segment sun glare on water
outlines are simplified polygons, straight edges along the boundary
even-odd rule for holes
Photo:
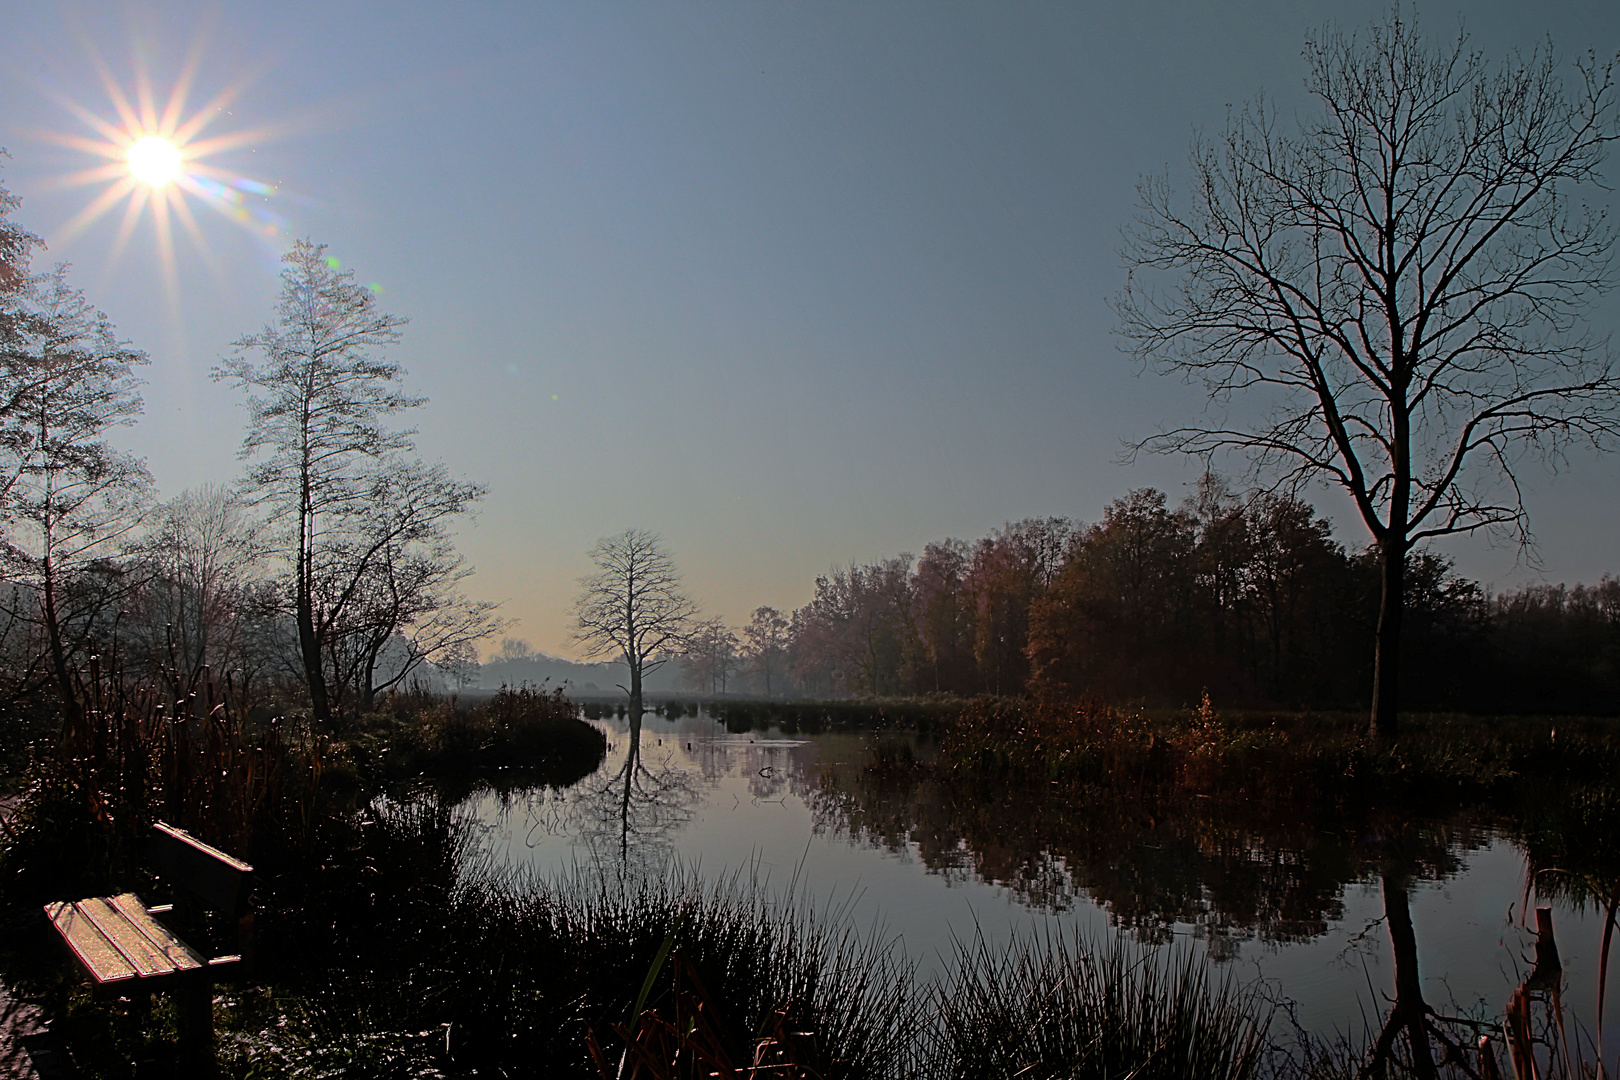
[[[154,188],[160,188],[182,176],[183,158],[179,149],[168,140],[159,136],[145,136],[134,142],[128,152],[129,170],[134,178]]]

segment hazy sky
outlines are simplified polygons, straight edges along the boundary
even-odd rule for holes
[[[1385,3],[843,3],[305,4],[7,5],[0,82],[0,176],[25,201],[16,218],[37,233],[120,330],[151,355],[144,421],[120,437],[146,457],[164,495],[237,475],[242,416],[237,395],[207,377],[230,343],[270,318],[281,252],[298,236],[323,242],[411,326],[394,355],[430,403],[416,415],[422,453],[491,488],[482,512],[459,541],[478,569],[471,590],[521,621],[514,633],[551,652],[568,653],[567,612],[594,539],[633,525],[661,531],[707,610],[739,623],[755,605],[800,606],[829,565],[881,558],[952,535],[972,540],[1009,519],[1060,514],[1090,521],[1128,488],[1155,484],[1179,501],[1198,466],[1165,458],[1118,465],[1120,442],[1193,418],[1204,402],[1194,389],[1138,371],[1119,350],[1107,301],[1124,282],[1118,248],[1143,172],[1183,172],[1190,135],[1266,90],[1290,118],[1303,107],[1303,36],[1330,17],[1358,27],[1387,11]],[[237,202],[186,195],[196,229],[143,212],[120,246],[123,201],[86,227],[69,227],[108,185],[72,180],[104,160],[63,137],[97,138],[91,118],[116,125],[115,92],[137,101],[144,77],[160,110],[190,70],[181,116],[208,120],[198,138],[226,137],[206,156]],[[1546,579],[1589,581],[1620,568],[1620,459],[1578,458],[1555,477],[1532,465],[1528,496]],[[1462,19],[1475,45],[1492,58],[1551,39],[1562,56],[1620,50],[1620,3],[1425,3],[1421,21],[1431,36],[1454,36]],[[1472,539],[1449,546],[1465,572],[1499,586],[1538,576],[1507,550]],[[1315,499],[1351,544],[1365,539],[1348,508],[1324,492]],[[1620,322],[1613,294],[1594,315],[1604,330]]]

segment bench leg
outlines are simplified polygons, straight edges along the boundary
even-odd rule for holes
[[[215,1075],[216,1065],[214,1049],[213,1004],[213,980],[205,975],[186,980],[175,991],[174,998],[178,1026],[180,1076],[211,1077]]]

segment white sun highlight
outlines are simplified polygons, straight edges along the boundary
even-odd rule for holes
[[[93,162],[56,178],[60,186],[100,188],[84,206],[53,233],[53,240],[69,242],[111,213],[120,219],[102,264],[111,273],[143,218],[151,220],[162,281],[177,314],[180,297],[174,246],[176,231],[188,234],[204,263],[221,275],[192,209],[202,205],[267,238],[278,236],[286,225],[270,204],[277,187],[240,176],[220,164],[217,156],[258,143],[281,132],[277,125],[205,134],[205,129],[232,115],[232,105],[251,79],[249,72],[199,106],[188,102],[195,77],[208,48],[200,32],[167,95],[158,94],[143,63],[137,60],[133,93],[121,85],[96,51],[87,44],[106,95],[107,107],[97,108],[65,96],[53,95],[88,131],[46,129],[33,133],[39,138],[87,155]]]
[[[181,177],[183,160],[180,150],[170,141],[159,136],[145,136],[132,143],[127,156],[131,175],[136,179],[154,188],[160,188]]]

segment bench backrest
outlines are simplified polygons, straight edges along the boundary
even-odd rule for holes
[[[252,866],[198,840],[183,830],[163,822],[156,822],[153,827],[151,842],[152,863],[172,886],[189,894],[206,908],[236,916],[243,914],[250,889]]]

